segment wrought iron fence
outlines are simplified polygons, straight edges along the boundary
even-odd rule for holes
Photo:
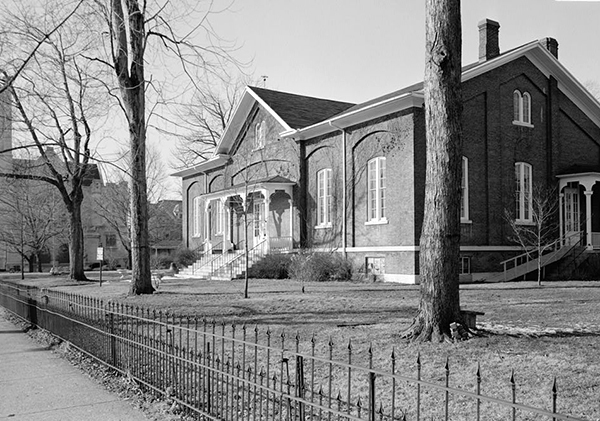
[[[408,374],[393,351],[385,369],[375,367],[372,348],[366,352],[365,364],[356,364],[356,353],[350,341],[345,347],[336,347],[331,340],[327,343],[318,343],[314,337],[305,342],[298,336],[275,335],[268,329],[250,328],[168,313],[54,290],[48,290],[0,282],[0,306],[66,340],[85,353],[111,367],[130,376],[149,391],[165,395],[179,404],[183,411],[204,420],[324,420],[365,421],[486,419],[491,420],[578,420],[582,419],[557,412],[558,391],[555,380],[552,390],[548,391],[549,409],[536,408],[517,401],[517,385],[512,375],[506,389],[508,399],[481,394],[481,375],[479,369],[474,373],[471,390],[449,386],[450,368],[447,362],[440,382],[424,380],[422,361],[417,357],[414,375]]]

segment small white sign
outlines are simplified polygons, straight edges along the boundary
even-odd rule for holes
[[[103,247],[97,247],[97,259],[95,260],[103,260]]]

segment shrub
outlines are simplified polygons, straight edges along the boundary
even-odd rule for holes
[[[189,266],[195,262],[198,258],[195,252],[187,248],[178,248],[175,253],[174,262],[180,267],[185,266],[185,267]]]
[[[293,257],[289,269],[289,273],[291,278],[304,282],[346,281],[352,280],[353,276],[353,268],[352,263],[340,254],[332,252],[333,253],[315,252],[308,251],[297,254]]]
[[[169,256],[156,256],[152,255],[150,259],[151,267],[153,269],[167,269],[173,261]]]
[[[248,277],[253,278],[280,279],[284,279],[288,278],[289,266],[293,256],[289,254],[270,254],[252,266],[249,270]]]

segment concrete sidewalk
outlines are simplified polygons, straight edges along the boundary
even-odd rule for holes
[[[128,421],[147,420],[143,413],[133,408],[129,403],[122,401],[68,362],[27,336],[16,326],[5,319],[5,310],[0,308],[0,420],[40,420],[115,421],[119,420]]]

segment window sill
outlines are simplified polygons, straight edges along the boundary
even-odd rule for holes
[[[472,220],[468,219],[462,219],[461,217],[460,223],[463,224],[472,224]]]
[[[530,128],[534,128],[534,125],[530,124],[531,123],[526,123],[521,121],[513,120],[513,125]]]
[[[332,224],[325,224],[321,225],[317,225],[313,228],[317,230],[330,229],[332,228]]]
[[[379,220],[373,220],[367,221],[366,220],[365,225],[383,225],[388,224],[388,220],[386,219],[381,219]]]
[[[518,225],[530,226],[534,226],[535,225],[533,221],[529,220],[515,220],[515,224]]]

